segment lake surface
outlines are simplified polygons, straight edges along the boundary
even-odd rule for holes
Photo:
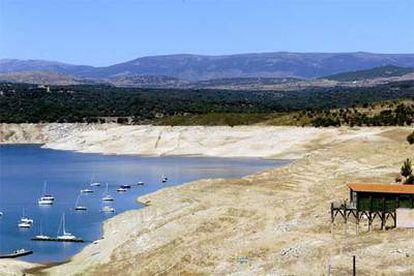
[[[44,149],[37,145],[1,145],[0,150],[0,209],[4,214],[0,219],[0,253],[7,253],[19,248],[31,249],[35,253],[20,259],[36,262],[52,262],[65,260],[79,251],[89,243],[68,243],[31,241],[30,238],[40,233],[40,227],[45,235],[56,236],[62,214],[65,213],[66,221],[66,230],[87,241],[93,241],[101,237],[101,227],[103,221],[125,210],[144,208],[135,201],[139,195],[147,194],[168,186],[172,186],[203,178],[228,178],[241,177],[267,168],[285,165],[288,161],[282,160],[245,159],[194,157],[152,157],[130,156],[112,156],[97,154],[90,154]],[[90,183],[92,178],[102,183],[108,183],[108,191],[115,199],[112,205],[117,211],[112,215],[100,212],[103,204],[101,199],[105,191],[105,185],[91,188]],[[44,181],[47,181],[47,190],[56,198],[53,206],[47,207],[38,206],[37,201],[43,192]],[[75,211],[74,206],[80,190],[86,187],[93,189],[94,193],[80,196],[80,203],[88,208],[87,212]],[[30,229],[19,229],[17,225],[24,209],[26,215],[35,221]],[[125,193],[117,193],[116,189],[123,184],[135,184],[142,180],[146,185],[132,188]],[[169,178],[167,184],[160,181],[162,174]]]

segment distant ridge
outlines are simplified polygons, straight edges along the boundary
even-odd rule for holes
[[[367,79],[395,77],[402,76],[407,74],[414,73],[414,68],[401,67],[390,65],[385,66],[377,67],[371,69],[355,71],[341,73],[328,76],[322,78],[331,80],[342,81],[354,81]]]
[[[70,75],[77,78],[113,78],[125,76],[158,76],[169,77],[187,81],[199,81],[215,79],[242,78],[317,78],[345,72],[363,70],[384,66],[410,67],[414,68],[414,54],[381,54],[361,52],[345,53],[304,53],[277,52],[273,53],[259,53],[213,56],[184,54],[143,57],[122,63],[104,67],[96,67],[84,65],[75,65],[51,61],[6,59],[0,60],[0,73],[7,73],[27,71],[47,71]]]

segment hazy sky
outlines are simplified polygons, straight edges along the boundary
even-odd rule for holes
[[[141,56],[180,53],[209,54],[227,54],[253,52],[291,51],[304,52],[328,52],[361,51],[392,53],[414,53],[414,0],[277,0],[271,1],[249,0],[244,1],[228,0],[151,0],[6,0],[0,0],[0,58],[39,59],[55,60],[79,64],[106,65],[133,59]]]

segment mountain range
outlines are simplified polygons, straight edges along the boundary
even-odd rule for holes
[[[74,78],[91,79],[104,79],[131,76],[161,76],[188,81],[202,81],[220,78],[299,78],[303,79],[316,78],[344,72],[362,70],[388,65],[414,68],[414,54],[381,54],[361,52],[345,53],[306,53],[277,52],[273,53],[242,54],[215,56],[182,54],[144,57],[121,63],[103,67],[96,67],[85,65],[75,65],[52,61],[4,59],[0,60],[0,73],[10,73],[35,71],[50,72],[69,75]]]

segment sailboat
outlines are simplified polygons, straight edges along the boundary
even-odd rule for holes
[[[88,188],[83,188],[85,189],[81,189],[80,192],[86,194],[95,192],[93,190]]]
[[[96,187],[101,186],[101,183],[95,180],[94,181],[94,177],[92,177],[90,184],[91,187]]]
[[[106,187],[104,195],[102,198],[103,201],[114,201],[113,197],[108,193],[108,183],[106,183]]]
[[[79,194],[77,198],[75,204],[75,208],[73,208],[77,211],[86,211],[87,209],[87,207],[83,205],[79,204],[79,199],[80,201],[81,194]]]
[[[128,190],[126,188],[120,187],[117,189],[118,194],[119,193],[125,192]]]
[[[101,209],[102,212],[107,213],[111,213],[115,212],[115,208],[114,208],[110,205],[106,205],[104,203]]]
[[[43,194],[38,201],[38,204],[41,205],[53,205],[55,199],[50,193],[49,195],[46,191],[47,183],[45,180],[43,188]]]
[[[40,230],[39,234],[34,237],[37,240],[48,240],[52,238],[48,236],[43,234],[42,227],[42,222],[40,222]]]
[[[33,220],[33,219],[28,218],[30,217],[25,216],[25,211],[23,208],[23,213],[21,219],[19,220],[18,227],[21,228],[30,228],[32,225],[34,221]]]
[[[65,223],[65,215],[63,212],[62,216],[61,223],[59,227],[58,234],[56,241],[60,241],[75,242],[83,242],[83,240],[77,238],[76,236],[69,232],[66,232]],[[60,229],[62,229],[62,235],[59,235]]]

